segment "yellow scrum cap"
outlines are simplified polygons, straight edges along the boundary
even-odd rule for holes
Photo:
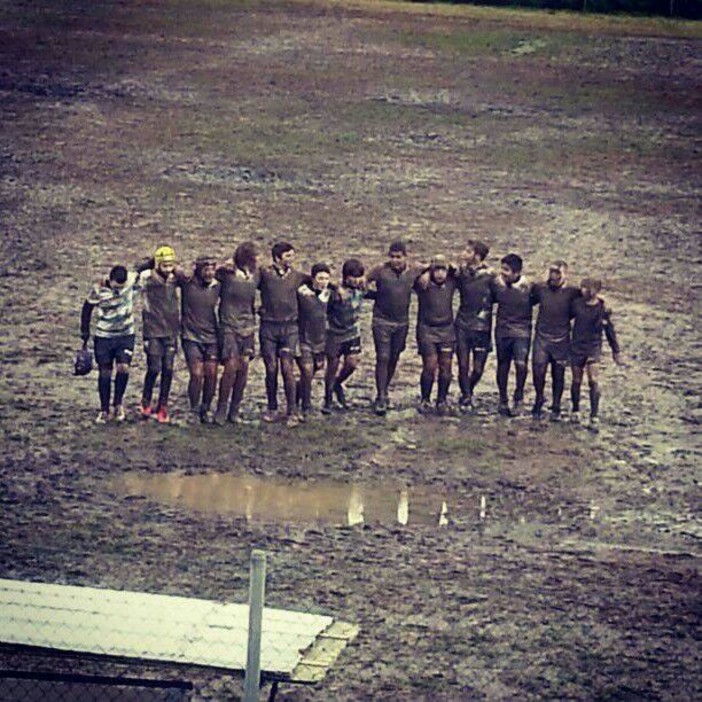
[[[163,263],[176,263],[176,256],[175,252],[173,248],[169,246],[161,246],[157,248],[154,254],[154,260],[156,265]]]

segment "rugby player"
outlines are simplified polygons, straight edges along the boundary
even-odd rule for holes
[[[469,240],[463,255],[463,261],[458,270],[457,279],[460,296],[460,304],[455,321],[457,342],[458,377],[461,394],[459,405],[464,412],[474,409],[473,398],[474,391],[483,374],[488,355],[491,349],[492,313],[492,287],[496,274],[484,261],[490,251],[488,244],[478,240]]]
[[[347,403],[343,384],[354,372],[358,366],[362,349],[360,333],[360,311],[364,293],[364,266],[358,259],[348,259],[342,266],[342,283],[338,286],[331,286],[331,293],[327,308],[327,319],[328,323],[325,349],[327,368],[325,376],[325,399],[322,412],[329,415],[333,409],[333,396],[335,396],[340,407],[346,409]],[[344,362],[339,369],[342,356]]]
[[[152,259],[144,266],[137,266],[143,302],[142,317],[142,331],[147,367],[143,385],[140,411],[143,418],[153,417],[160,423],[168,423],[170,419],[168,404],[174,369],[180,325],[180,313],[176,279],[174,273],[176,266],[176,255],[174,249],[168,245],[157,248]],[[153,390],[160,375],[161,379],[157,406],[153,408],[152,403]]]
[[[100,401],[100,411],[95,420],[97,424],[105,424],[110,416],[110,406],[113,365],[116,365],[114,381],[113,414],[115,421],[122,422],[126,417],[123,401],[129,377],[129,368],[132,360],[135,340],[135,324],[133,310],[134,294],[138,286],[138,273],[130,273],[123,265],[116,265],[109,272],[108,276],[94,285],[85,299],[81,314],[81,337],[84,344],[88,343],[90,336],[90,326],[93,309],[97,307],[97,319],[94,337],[94,350],[96,362],[98,366],[98,390]]]
[[[429,411],[432,388],[438,371],[438,384],[436,406],[437,414],[444,415],[448,412],[447,398],[452,376],[452,360],[456,338],[456,334],[452,304],[454,294],[458,284],[454,271],[450,270],[446,257],[438,254],[431,261],[428,278],[424,276],[418,280],[415,287],[419,301],[417,321],[417,344],[423,367],[420,378],[420,386],[421,398],[419,410],[423,413]]]
[[[267,401],[267,409],[262,418],[266,423],[278,420],[278,373],[279,367],[283,379],[288,423],[294,426],[298,421],[295,415],[296,405],[296,384],[294,362],[299,356],[298,299],[297,290],[307,278],[305,274],[293,268],[295,253],[293,245],[287,242],[278,242],[272,246],[272,265],[261,269],[259,287],[261,294],[260,324],[259,335],[261,352],[265,367],[265,381]]]
[[[372,318],[372,330],[376,356],[375,371],[376,397],[374,405],[376,414],[381,416],[386,414],[388,407],[388,390],[395,373],[400,356],[405,348],[409,325],[409,311],[411,296],[416,279],[427,268],[408,264],[406,244],[401,241],[393,241],[389,247],[387,261],[371,270],[367,277],[367,284],[374,289],[368,291],[368,296],[374,299]]]
[[[192,275],[187,275],[178,267],[175,272],[181,291],[182,314],[181,319],[181,331],[183,348],[190,376],[188,387],[188,394],[191,411],[197,414],[202,423],[209,423],[211,419],[210,407],[216,391],[218,363],[218,329],[217,310],[220,293],[220,284],[215,278],[217,263],[213,256],[203,255],[196,259]]]
[[[220,266],[216,271],[215,276],[220,285],[220,299],[218,311],[218,342],[219,360],[223,367],[216,409],[213,420],[217,425],[224,425],[228,421],[232,423],[236,422],[247,381],[249,364],[254,355],[255,313],[255,299],[260,280],[260,272],[258,268],[259,250],[255,243],[248,241],[239,245],[232,256],[231,265]]]
[[[544,393],[548,367],[551,367],[552,394],[551,421],[560,421],[562,396],[565,383],[565,371],[569,362],[571,323],[571,304],[581,293],[578,287],[567,284],[568,265],[565,261],[557,260],[549,265],[547,281],[535,283],[532,290],[532,303],[539,305],[533,349],[533,380],[535,391],[535,399],[532,411],[533,418],[541,419],[545,400]]]
[[[305,421],[312,409],[311,394],[314,375],[324,368],[327,324],[327,307],[331,293],[329,286],[331,270],[326,263],[317,263],[312,266],[310,280],[302,284],[297,290],[299,311],[300,353],[298,364],[300,372],[297,394],[302,410],[301,420]]]
[[[498,413],[503,416],[517,416],[521,410],[528,371],[527,366],[530,347],[532,319],[532,285],[522,273],[523,261],[517,254],[511,253],[501,259],[500,274],[494,278],[491,286],[493,298],[497,306],[495,330],[495,341],[497,360],[496,378],[499,394]],[[511,409],[508,400],[508,384],[510,368],[514,362],[516,385],[513,397],[513,405]]]
[[[587,372],[590,402],[590,417],[589,428],[594,432],[599,431],[599,405],[600,401],[599,368],[602,351],[602,336],[604,332],[612,352],[614,362],[618,365],[622,364],[621,354],[616,332],[611,316],[611,311],[599,295],[602,285],[600,280],[592,278],[584,278],[580,285],[581,296],[572,302],[573,329],[571,347],[571,365],[572,375],[571,394],[572,408],[571,421],[577,424],[580,420],[580,399],[583,374]]]

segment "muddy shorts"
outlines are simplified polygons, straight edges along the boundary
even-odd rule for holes
[[[291,356],[296,358],[300,356],[299,329],[297,322],[278,322],[262,321],[259,330],[259,337],[261,354],[264,359],[273,359],[285,355]]]
[[[326,356],[325,353],[325,345],[320,350],[320,347],[316,345],[311,345],[302,341],[300,344],[300,359],[303,363],[312,364],[315,370],[321,369],[324,365]]]
[[[167,370],[172,370],[174,366],[174,362],[178,347],[177,339],[173,337],[157,337],[153,338],[144,339],[144,348],[147,358],[147,365],[149,369],[160,373],[164,368]]]
[[[442,326],[432,326],[420,324],[417,327],[417,341],[418,353],[423,356],[430,356],[440,354],[453,353],[455,349],[456,336],[455,329],[453,324]]]
[[[397,357],[405,349],[409,326],[408,324],[378,323],[374,323],[372,326],[373,339],[377,358],[386,358]]]
[[[573,367],[582,368],[591,363],[598,363],[601,361],[602,351],[602,345],[586,347],[579,347],[575,345],[571,345],[570,354],[570,362]]]
[[[219,361],[223,362],[235,357],[246,357],[251,360],[254,356],[255,348],[254,336],[253,332],[247,335],[240,334],[234,329],[225,327],[219,329],[218,340]]]
[[[514,337],[496,337],[495,342],[497,358],[498,362],[515,361],[513,362],[527,364],[530,347],[530,338]]]
[[[200,363],[218,361],[218,346],[216,342],[212,343],[206,343],[183,339],[182,341],[184,353],[186,360],[189,365],[196,362]]]
[[[114,362],[119,364],[130,365],[132,360],[135,342],[135,335],[126,335],[122,336],[109,338],[99,337],[94,337],[94,350],[96,362],[99,366],[112,366]]]
[[[465,356],[471,351],[478,353],[489,353],[492,349],[490,330],[472,330],[456,325],[456,343],[457,351],[461,356]]]
[[[357,355],[361,353],[362,348],[360,335],[351,339],[342,340],[331,334],[327,335],[325,352],[327,357],[336,358],[343,356]]]
[[[537,366],[546,365],[551,362],[560,365],[567,366],[570,360],[570,340],[567,338],[557,341],[546,339],[537,334],[534,339],[533,356],[533,364]]]

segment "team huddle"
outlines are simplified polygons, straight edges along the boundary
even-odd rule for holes
[[[372,333],[375,350],[375,414],[384,416],[389,408],[389,390],[408,336],[411,295],[417,295],[416,343],[422,362],[419,411],[447,415],[454,355],[458,358],[459,410],[469,413],[474,409],[473,398],[494,343],[497,358],[498,414],[509,417],[522,414],[530,352],[535,397],[531,412],[535,420],[544,417],[546,380],[550,368],[551,386],[550,419],[560,421],[567,366],[571,366],[571,422],[579,422],[582,379],[587,373],[590,405],[590,428],[597,432],[600,395],[598,371],[605,336],[617,364],[622,360],[610,310],[600,296],[601,281],[585,277],[577,287],[567,282],[568,265],[562,260],[551,263],[546,281],[531,282],[522,274],[523,260],[513,252],[501,258],[499,272],[485,264],[490,248],[482,241],[470,240],[456,264],[439,254],[426,264],[411,263],[402,240],[391,243],[386,261],[367,272],[362,262],[354,258],[344,261],[340,283],[333,283],[327,263],[316,263],[307,274],[294,268],[295,249],[289,242],[278,242],[271,248],[272,264],[261,267],[259,247],[253,242],[240,243],[231,259],[220,263],[213,256],[200,256],[189,272],[181,267],[171,246],[159,246],[152,258],[137,265],[132,272],[120,264],[90,290],[81,313],[81,337],[87,347],[93,310],[97,309],[94,339],[100,409],[96,423],[125,420],[124,400],[135,343],[134,301],[137,293],[142,294],[142,334],[147,362],[139,411],[142,417],[169,423],[169,399],[179,341],[182,345],[189,373],[188,394],[190,408],[202,423],[236,423],[247,384],[249,365],[254,356],[257,326],[260,354],[264,363],[267,407],[262,417],[264,423],[285,420],[290,427],[308,419],[313,409],[313,381],[316,374],[324,374],[323,414],[347,408],[345,383],[358,367],[361,351],[360,310],[366,300],[372,301]],[[278,378],[282,379],[286,411],[278,412]],[[508,387],[512,366],[516,382],[510,403]],[[532,319],[535,306],[538,310],[532,341]],[[454,316],[454,297],[458,292],[459,304]]]

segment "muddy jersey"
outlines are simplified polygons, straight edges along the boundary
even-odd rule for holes
[[[149,339],[164,338],[177,339],[180,326],[180,302],[178,298],[178,285],[174,275],[164,278],[155,270],[150,269],[142,272],[139,279],[142,295],[142,303],[143,339]]]
[[[297,290],[301,284],[307,280],[308,276],[299,271],[292,269],[282,272],[276,266],[270,266],[261,270],[260,274],[259,287],[261,294],[261,307],[259,312],[262,321],[279,323],[294,322],[298,321],[298,301]]]
[[[419,285],[415,286],[419,303],[418,307],[417,324],[433,327],[439,327],[452,325],[454,321],[453,308],[453,297],[458,285],[457,279],[451,274],[441,286],[430,279],[426,287]]]
[[[255,302],[256,294],[260,280],[260,272],[257,270],[252,273],[236,267],[232,269],[226,268],[219,268],[216,273],[216,277],[220,285],[220,298],[218,312],[220,325],[233,330],[242,336],[249,336],[255,332]]]
[[[409,323],[409,307],[414,284],[423,269],[416,266],[408,266],[398,273],[387,263],[376,267],[367,276],[368,282],[374,282],[376,287],[375,300],[373,308],[373,324],[384,324],[401,325]]]
[[[194,275],[190,278],[184,278],[179,280],[181,291],[182,315],[182,339],[203,344],[212,344],[217,342],[217,309],[220,291],[220,283],[215,280],[208,284],[204,284],[198,276]]]
[[[603,333],[604,333],[613,352],[618,354],[620,350],[614,325],[611,319],[611,311],[599,297],[595,305],[588,305],[583,298],[579,297],[574,300],[571,307],[572,315],[574,319],[571,346],[571,351],[574,356],[597,356],[601,350]]]
[[[330,286],[330,297],[327,307],[327,334],[333,337],[338,344],[360,337],[360,311],[364,294],[361,290],[332,286]]]
[[[509,284],[505,282],[501,275],[497,275],[493,280],[491,287],[494,301],[497,305],[495,332],[496,339],[507,338],[523,338],[528,340],[531,336],[532,314],[532,284],[523,276],[516,282]]]
[[[300,342],[309,346],[313,349],[323,350],[325,345],[327,326],[327,308],[331,293],[329,287],[322,291],[315,290],[308,282],[299,287],[297,293],[298,297]]]
[[[532,294],[532,303],[540,305],[536,325],[536,335],[547,341],[556,342],[567,340],[570,336],[571,322],[571,306],[574,300],[581,295],[579,287],[564,285],[554,288],[544,281],[534,284]]]
[[[474,331],[490,331],[492,324],[492,310],[493,304],[492,285],[495,278],[495,272],[483,263],[474,268],[462,266],[457,273],[458,287],[460,295],[460,305],[456,317],[456,326],[464,329]]]
[[[140,284],[137,273],[129,273],[125,286],[118,290],[111,288],[106,280],[95,285],[90,291],[85,301],[97,309],[97,319],[95,333],[95,337],[106,338],[113,338],[135,334],[135,323],[133,309],[135,291],[139,288]]]

